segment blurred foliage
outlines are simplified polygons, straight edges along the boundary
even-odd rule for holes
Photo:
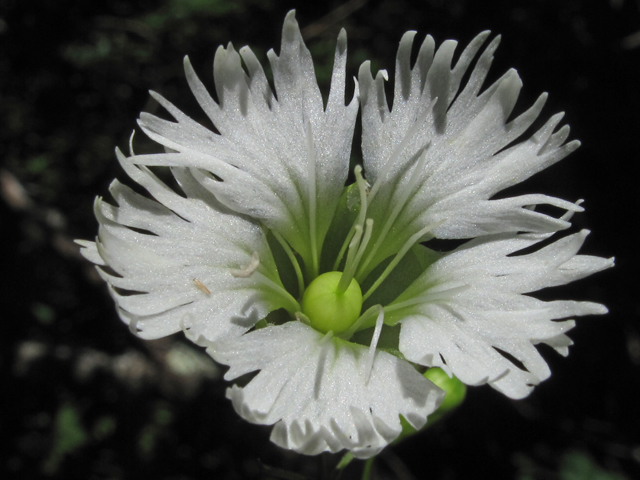
[[[83,427],[76,409],[73,405],[67,403],[60,406],[56,415],[53,427],[53,436],[50,452],[42,467],[43,472],[48,475],[52,475],[56,473],[64,457],[73,453],[84,445],[87,441],[88,436]]]
[[[519,480],[541,480],[546,479],[569,480],[627,480],[626,476],[603,469],[597,463],[588,453],[580,451],[569,451],[562,454],[559,469],[557,473],[553,473],[546,469],[536,464],[528,458],[524,457],[519,459],[520,467],[520,472],[517,478]]]
[[[170,405],[165,402],[158,401],[152,406],[151,417],[146,425],[141,430],[138,437],[138,452],[140,457],[145,460],[152,458],[153,454],[162,435],[173,420],[173,416]]]
[[[232,12],[237,13],[241,11],[244,5],[242,1],[214,0],[168,0],[157,10],[148,14],[143,17],[143,22],[154,30],[161,30],[175,21],[186,20],[192,20],[200,16],[222,17],[228,15]]]
[[[563,480],[625,480],[625,476],[620,474],[611,472],[601,468],[597,464],[589,455],[582,452],[569,452],[564,455],[561,463],[560,478]]]

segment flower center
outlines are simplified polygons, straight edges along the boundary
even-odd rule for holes
[[[302,300],[302,311],[309,319],[311,326],[322,333],[332,331],[336,334],[343,333],[356,322],[360,315],[363,301],[361,289],[357,281],[352,279],[345,291],[339,292],[338,286],[343,273],[334,271],[322,274],[313,280],[305,290]]]

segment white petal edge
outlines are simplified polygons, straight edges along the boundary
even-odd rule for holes
[[[561,209],[582,210],[571,203],[542,195],[533,195],[516,199],[490,200],[497,192],[523,181],[563,158],[580,145],[576,140],[565,144],[569,131],[566,126],[553,133],[563,115],[555,115],[531,137],[507,148],[531,126],[542,110],[547,96],[543,94],[530,109],[514,119],[510,118],[522,84],[516,70],[510,70],[492,85],[480,92],[501,37],[496,37],[480,54],[467,82],[461,86],[462,79],[490,32],[483,32],[471,42],[453,66],[452,61],[457,42],[448,40],[437,49],[430,35],[422,42],[415,65],[410,63],[415,32],[407,32],[400,42],[396,62],[393,108],[389,108],[384,87],[385,74],[381,71],[374,79],[367,61],[360,69],[359,78],[363,125],[362,149],[367,180],[372,184],[372,202],[367,213],[377,225],[371,240],[371,246],[379,244],[375,264],[392,254],[412,235],[429,224],[447,220],[432,232],[437,238],[471,238],[481,235],[520,231],[547,232],[568,228],[569,224],[552,216],[531,211],[528,207],[537,204],[553,204]],[[397,234],[378,241],[380,229],[390,217],[393,221],[392,228]],[[424,162],[417,161],[422,151],[428,146]],[[395,218],[391,212],[399,206],[403,207]]]
[[[224,379],[232,380],[248,373],[260,371],[244,388],[234,386],[228,389],[227,394],[239,414],[252,423],[274,425],[271,440],[281,447],[312,455],[325,451],[334,452],[344,449],[350,450],[356,458],[368,458],[376,454],[399,435],[402,429],[399,416],[403,416],[415,429],[425,425],[427,416],[435,410],[443,398],[443,392],[417,372],[411,364],[383,351],[377,350],[369,378],[367,368],[368,348],[322,334],[299,322],[290,322],[283,325],[270,327],[250,332],[241,337],[213,345],[208,351],[216,361],[231,366]]]
[[[568,352],[567,347],[573,342],[564,334],[576,324],[569,317],[608,313],[603,305],[590,302],[564,301],[545,302],[523,294],[544,288],[568,283],[613,266],[613,260],[577,254],[588,232],[582,231],[556,241],[532,253],[510,256],[545,239],[550,235],[520,235],[506,234],[475,239],[435,262],[401,295],[390,306],[417,299],[415,304],[387,313],[387,320],[402,322],[399,349],[408,360],[430,367],[439,367],[470,385],[489,384],[511,398],[524,398],[538,384],[550,375],[548,366],[534,345],[544,342],[565,356]],[[443,294],[437,301],[429,301],[427,295],[449,290],[456,292],[448,298]],[[524,368],[509,360],[509,355],[522,363]],[[455,288],[467,285],[465,289]]]
[[[118,150],[118,159],[129,176],[148,191],[154,198],[145,197],[115,180],[109,190],[118,205],[113,206],[98,198],[95,204],[95,213],[100,225],[99,235],[95,242],[81,242],[83,255],[97,265],[98,273],[107,283],[121,319],[140,337],[150,339],[162,337],[183,330],[188,337],[201,344],[244,333],[271,310],[283,307],[283,301],[255,275],[242,278],[233,275],[234,271],[252,264],[259,257],[260,263],[254,268],[258,273],[277,285],[280,281],[262,229],[252,221],[230,212],[185,169],[173,169],[173,175],[186,197],[173,191],[145,167],[137,167]]]

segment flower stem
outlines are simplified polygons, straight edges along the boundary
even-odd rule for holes
[[[363,468],[362,479],[363,480],[370,480],[370,477],[373,465],[375,458],[375,456],[366,460]]]

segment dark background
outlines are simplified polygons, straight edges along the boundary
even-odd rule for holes
[[[421,434],[385,450],[375,465],[374,478],[619,480],[640,478],[640,343],[637,236],[637,175],[640,97],[640,2],[630,0],[552,1],[407,0],[327,2],[322,6],[270,0],[164,0],[160,1],[0,0],[0,121],[2,273],[0,316],[0,362],[2,410],[0,419],[0,471],[3,478],[110,479],[165,479],[316,478],[339,457],[305,457],[282,451],[268,442],[269,428],[250,425],[239,418],[223,395],[226,385],[213,361],[179,337],[150,342],[137,340],[117,318],[113,304],[91,267],[79,257],[72,238],[92,239],[98,230],[91,208],[95,195],[105,195],[113,177],[124,178],[113,153],[115,145],[125,148],[140,110],[155,111],[146,89],[156,89],[198,120],[203,116],[188,91],[182,72],[182,56],[188,53],[204,82],[212,88],[211,67],[216,46],[231,40],[237,48],[249,43],[262,60],[271,46],[278,52],[283,15],[293,7],[314,56],[319,80],[326,90],[337,33],[342,26],[348,30],[351,75],[365,59],[392,72],[396,47],[403,32],[410,29],[432,34],[438,43],[452,37],[464,44],[485,28],[504,35],[490,78],[496,78],[509,67],[516,67],[525,83],[516,112],[525,110],[543,90],[551,93],[542,117],[564,110],[573,135],[584,143],[576,153],[508,193],[545,193],[571,200],[586,198],[586,212],[576,216],[573,229],[593,229],[583,253],[617,258],[616,268],[569,286],[541,293],[541,298],[585,299],[605,303],[612,311],[607,316],[580,319],[570,336],[576,341],[567,360],[543,348],[554,374],[525,400],[513,402],[488,387],[472,388],[459,410]],[[359,478],[362,464],[353,461],[341,478]]]

